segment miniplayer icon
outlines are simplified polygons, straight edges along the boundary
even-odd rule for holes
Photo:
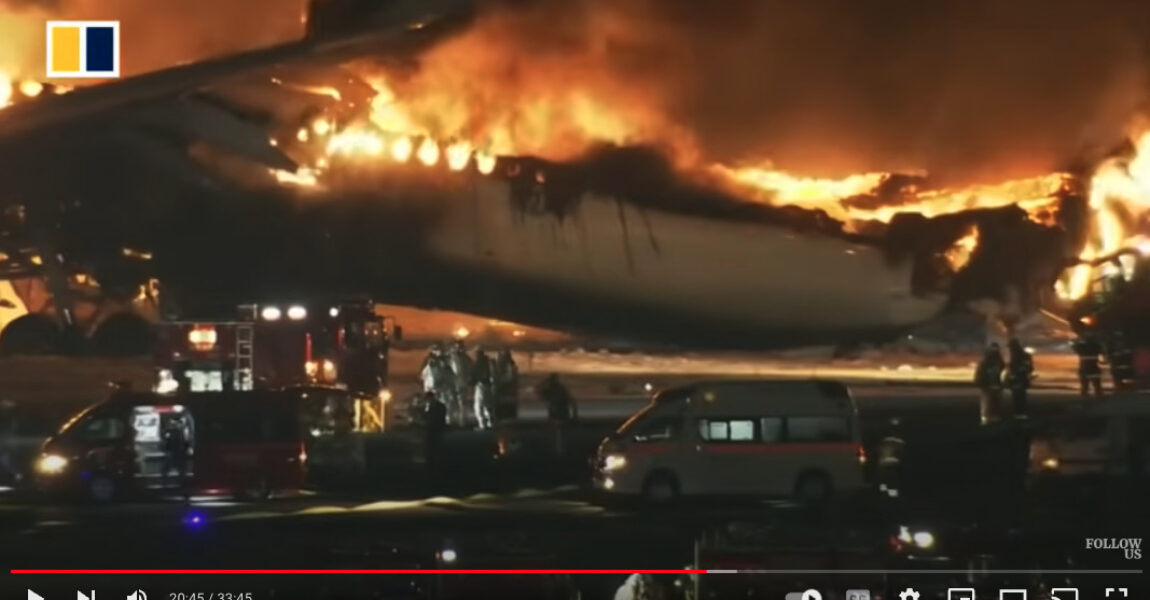
[[[949,588],[947,592],[947,600],[975,600],[975,590],[972,588]]]

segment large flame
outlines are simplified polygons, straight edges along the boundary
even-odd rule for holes
[[[0,108],[6,107],[11,101],[14,90],[13,78],[4,71],[5,70],[0,69]]]
[[[1070,268],[1057,285],[1057,291],[1061,297],[1068,299],[1080,298],[1088,292],[1092,281],[1116,266],[1112,263],[1093,266],[1087,262],[1112,255],[1124,249],[1134,249],[1145,255],[1150,248],[1146,238],[1150,231],[1150,131],[1144,131],[1133,137],[1134,151],[1132,156],[1106,160],[1096,169],[1090,182],[1089,204],[1092,222],[1086,245],[1078,258],[1084,263]],[[1120,260],[1118,268],[1132,269],[1128,257],[1124,262]]]
[[[1059,193],[1067,184],[1067,174],[1052,173],[997,183],[950,189],[920,189],[925,175],[900,176],[887,173],[861,173],[838,178],[812,178],[763,166],[732,166],[702,162],[690,138],[671,126],[660,129],[659,119],[650,116],[634,122],[635,104],[609,102],[574,83],[560,85],[553,91],[524,90],[517,104],[495,107],[459,100],[474,96],[474,81],[445,80],[443,90],[427,90],[425,76],[418,84],[394,85],[383,75],[375,73],[363,77],[376,92],[365,115],[347,125],[337,125],[334,119],[320,118],[298,133],[297,140],[315,148],[315,157],[301,176],[278,176],[281,182],[307,186],[318,185],[327,169],[347,159],[465,171],[486,175],[494,173],[497,155],[533,154],[551,158],[567,157],[588,151],[594,144],[606,142],[641,142],[666,145],[677,167],[720,182],[751,201],[821,210],[851,230],[866,222],[889,222],[899,214],[914,213],[932,217],[971,210],[1019,206],[1037,223],[1056,226]],[[1150,131],[1138,137],[1133,157],[1108,160],[1099,166],[1090,181],[1091,234],[1080,258],[1085,262],[1140,243],[1150,247],[1145,217],[1150,213]],[[1080,264],[1068,269],[1055,288],[1065,300],[1083,296],[1099,268]],[[956,271],[968,264],[980,238],[975,227],[954,244],[944,257]],[[417,91],[415,98],[400,92]],[[338,93],[322,93],[330,97],[339,98]]]

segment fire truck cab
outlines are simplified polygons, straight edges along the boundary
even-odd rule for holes
[[[157,378],[155,389],[159,393],[241,391],[303,385],[325,385],[345,388],[357,397],[357,430],[378,430],[384,427],[386,402],[391,398],[387,386],[390,341],[402,338],[402,331],[392,318],[377,315],[370,300],[285,304],[241,304],[233,317],[222,319],[178,318],[159,322],[156,364]]]

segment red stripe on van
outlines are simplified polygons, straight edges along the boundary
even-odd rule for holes
[[[798,442],[776,443],[735,443],[717,443],[705,444],[701,446],[704,452],[719,454],[770,453],[840,452],[856,453],[857,444],[850,442]]]
[[[626,454],[644,455],[657,454],[673,451],[678,444],[666,442],[658,442],[654,443],[644,443],[631,445],[625,449]]]

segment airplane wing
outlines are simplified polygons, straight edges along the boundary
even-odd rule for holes
[[[471,1],[412,2],[402,0],[398,2],[370,2],[370,11],[358,22],[336,22],[331,26],[334,30],[311,30],[305,39],[280,45],[203,61],[73,90],[68,94],[44,97],[0,110],[0,145],[19,143],[29,136],[42,135],[53,130],[208,87],[279,65],[317,63],[334,64],[371,54],[401,53],[428,42],[468,17]],[[316,6],[349,5],[356,9],[357,0],[316,0]]]

